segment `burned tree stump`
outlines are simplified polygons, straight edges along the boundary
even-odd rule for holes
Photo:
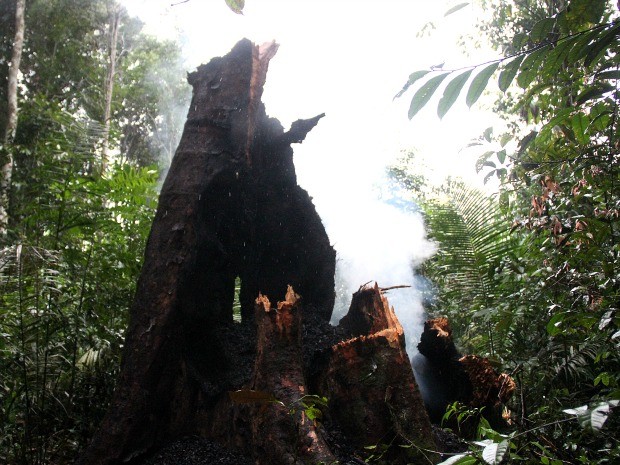
[[[262,463],[276,464],[281,463],[333,463],[336,459],[320,435],[314,422],[306,416],[300,406],[300,401],[307,393],[302,361],[302,308],[299,304],[300,297],[289,287],[286,298],[273,309],[267,297],[260,295],[256,302],[256,315],[258,347],[252,386],[254,390],[273,396],[277,401],[265,406],[255,407],[252,413],[252,437],[253,449],[260,458]]]
[[[164,444],[182,437],[198,437],[201,450],[235,450],[254,464],[306,464],[343,459],[324,438],[330,435],[324,427],[308,418],[302,409],[291,408],[307,393],[334,396],[332,421],[346,423],[346,412],[338,413],[338,405],[353,405],[361,413],[372,414],[373,434],[362,431],[363,417],[358,417],[354,428],[347,429],[347,441],[359,446],[377,439],[373,425],[381,425],[381,431],[393,431],[426,448],[432,447],[429,424],[410,369],[407,373],[402,329],[375,287],[371,300],[381,305],[353,311],[350,322],[336,328],[329,326],[334,300],[335,253],[308,193],[297,185],[291,143],[300,143],[323,115],[295,122],[287,133],[277,120],[268,117],[260,100],[269,61],[278,49],[275,42],[259,47],[243,39],[225,57],[215,58],[189,75],[193,97],[182,137],[161,192],[130,317],[120,377],[108,411],[97,433],[77,461],[81,465],[138,464]],[[355,385],[361,372],[376,364],[382,382],[367,388],[365,383],[356,388],[355,400],[347,399],[344,384]],[[240,280],[241,323],[233,321],[234,282]],[[367,328],[358,322],[369,318],[378,323]],[[355,351],[355,364],[347,351]]]
[[[398,446],[410,446],[409,454],[403,454],[401,449],[397,451],[387,451],[385,458],[389,458],[391,463],[408,463],[425,458],[428,464],[436,458],[432,451],[437,450],[432,439],[431,426],[419,393],[408,356],[405,350],[405,338],[404,331],[388,302],[376,284],[372,287],[362,287],[353,297],[348,314],[340,321],[340,325],[349,330],[353,337],[331,347],[327,365],[318,379],[318,391],[330,399],[329,414],[357,448],[391,442],[395,439]]]
[[[458,401],[469,409],[483,409],[481,414],[497,428],[505,426],[502,414],[503,407],[510,399],[516,388],[514,380],[505,373],[498,373],[492,366],[488,359],[474,355],[460,355],[453,340],[451,326],[445,317],[426,320],[418,348],[419,352],[412,361],[417,379],[423,394],[424,400],[432,421],[436,423],[440,422],[448,404]]]

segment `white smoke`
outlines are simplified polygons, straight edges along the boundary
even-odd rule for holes
[[[411,287],[392,289],[386,294],[406,332],[406,341],[409,354],[415,352],[424,321],[423,294],[414,271],[420,264],[435,253],[436,247],[426,236],[422,215],[418,212],[407,211],[381,201],[369,194],[368,198],[342,199],[341,207],[332,198],[328,205],[323,204],[320,200],[316,202],[331,241],[337,252],[336,287],[337,297],[331,324],[336,324],[348,311],[352,294],[358,290],[360,286],[368,282],[377,282],[379,287],[406,286]]]

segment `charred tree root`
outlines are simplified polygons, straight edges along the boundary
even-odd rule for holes
[[[328,433],[304,415],[304,409],[290,410],[308,391],[330,398],[329,420],[340,427],[352,444],[367,445],[394,431],[425,448],[432,448],[430,429],[404,350],[402,329],[377,287],[361,290],[351,315],[338,329],[328,326],[334,302],[335,253],[307,192],[297,186],[291,143],[300,143],[323,115],[294,123],[286,133],[278,121],[268,117],[260,100],[269,62],[278,48],[274,43],[259,47],[243,39],[224,57],[214,59],[188,76],[194,94],[182,137],[161,192],[130,317],[120,377],[109,409],[89,447],[78,458],[79,465],[137,464],[163,444],[180,437],[194,435],[230,449],[236,449],[258,465],[329,463],[337,456],[322,436]],[[228,394],[239,391],[266,393],[270,402],[240,403]],[[236,278],[241,279],[241,323],[233,322],[232,308]],[[281,303],[274,309],[265,296]]]

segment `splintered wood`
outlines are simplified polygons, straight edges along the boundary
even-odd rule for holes
[[[349,329],[355,336],[332,347],[330,357],[320,383],[320,393],[330,398],[330,414],[342,428],[344,433],[359,447],[380,442],[390,436],[405,444],[414,444],[423,449],[436,450],[432,438],[430,422],[423,405],[406,351],[403,329],[388,301],[376,284],[370,287],[364,287],[354,294],[348,314],[340,321],[340,325]],[[391,463],[408,463],[412,458],[392,450]]]

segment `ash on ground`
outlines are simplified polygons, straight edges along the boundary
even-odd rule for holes
[[[194,436],[179,439],[169,444],[160,450],[152,457],[144,461],[142,465],[254,465],[253,460],[238,453],[225,448],[214,442],[206,439]]]

